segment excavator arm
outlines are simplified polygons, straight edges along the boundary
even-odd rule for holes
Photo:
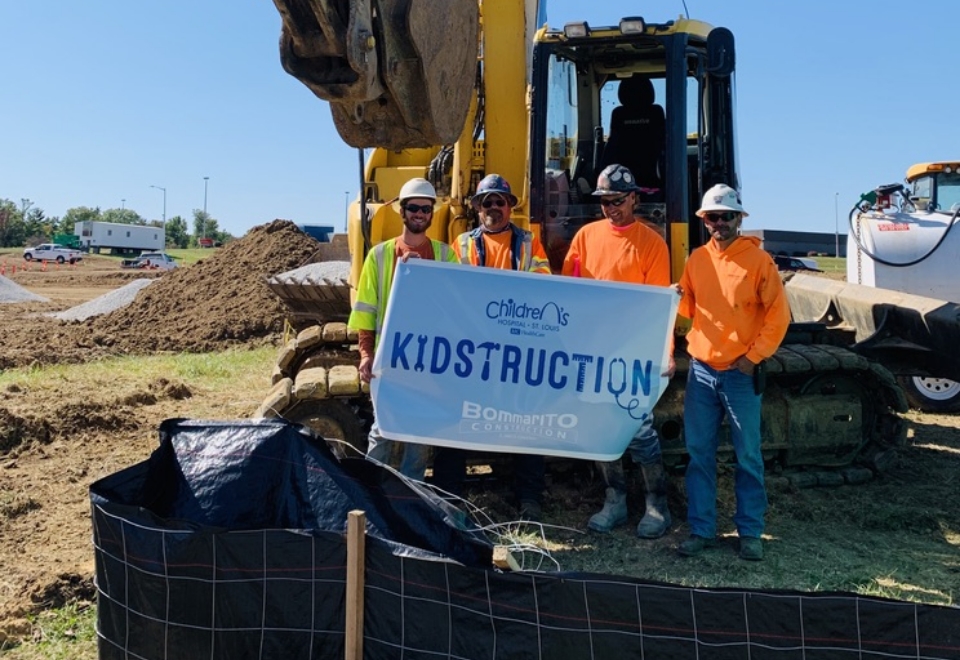
[[[479,45],[479,0],[273,0],[283,20],[279,51],[284,69],[308,87],[318,97],[330,103],[334,123],[343,141],[351,146],[361,148],[380,147],[393,150],[451,144],[462,134],[475,86]]]

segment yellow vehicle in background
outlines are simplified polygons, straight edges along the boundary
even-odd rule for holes
[[[494,172],[506,177],[520,199],[511,216],[518,224],[538,232],[556,271],[576,230],[603,217],[594,191],[597,174],[612,161],[632,169],[642,189],[639,213],[656,226],[669,244],[674,279],[679,279],[687,254],[706,239],[694,213],[705,190],[720,182],[739,188],[735,132],[735,47],[732,32],[684,17],[656,22],[638,16],[624,17],[616,25],[595,26],[586,21],[547,28],[544,3],[533,0],[274,0],[284,20],[280,54],[284,68],[330,104],[335,124],[345,142],[359,149],[362,194],[350,207],[348,228],[352,267],[349,281],[273,282],[274,289],[297,313],[299,335],[288,342],[274,375],[275,386],[258,414],[283,416],[313,426],[326,437],[338,436],[362,448],[371,405],[356,376],[355,354],[348,351],[349,282],[356,283],[365,253],[374,245],[400,233],[401,219],[390,203],[408,179],[421,176],[431,179],[442,199],[429,235],[446,242],[477,223],[468,199],[481,177]],[[903,408],[903,396],[890,374],[836,345],[822,345],[823,326],[796,327],[771,365],[763,416],[766,458],[786,466],[848,466],[860,461],[880,470],[902,434],[896,410]],[[686,361],[680,357],[678,375],[657,407],[656,419],[668,464],[684,461],[682,398]]]

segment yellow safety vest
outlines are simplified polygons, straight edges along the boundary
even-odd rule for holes
[[[395,263],[396,239],[391,239],[377,245],[368,253],[363,266],[357,290],[356,300],[353,306],[348,322],[349,328],[375,331],[376,337],[375,346],[379,339],[393,278]],[[456,254],[448,245],[440,241],[430,239],[433,246],[435,260],[457,263]]]
[[[533,253],[533,234],[512,224],[508,227],[511,232],[511,264],[512,270],[531,272],[550,273],[549,262]],[[460,263],[465,265],[486,266],[485,245],[483,241],[483,228],[477,228],[471,231],[461,234],[458,238],[458,243],[460,254]]]

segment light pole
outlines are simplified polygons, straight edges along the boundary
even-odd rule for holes
[[[121,209],[122,211],[125,210],[125,198],[122,198],[121,201]]]
[[[205,223],[207,215],[207,200],[208,184],[209,176],[203,177],[204,183],[204,194],[203,215],[201,223],[202,238],[206,238],[205,233]]]
[[[349,194],[349,190],[344,192],[345,197],[344,214],[344,231],[347,232],[348,230],[348,216]]]
[[[154,185],[149,186],[162,191],[163,195],[163,207],[162,222],[162,226],[164,233],[164,240],[166,245],[165,227],[166,221],[166,188]]]
[[[839,239],[839,226],[838,203],[838,198],[839,194],[838,191],[835,195],[835,257],[840,258]]]

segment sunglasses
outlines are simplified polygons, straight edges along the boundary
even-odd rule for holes
[[[727,223],[736,221],[740,214],[732,211],[728,211],[726,212],[722,212],[704,213],[704,220],[712,223],[721,222],[727,222]]]
[[[627,194],[615,199],[600,198],[600,203],[602,207],[610,206],[619,207],[625,202],[629,195]]]
[[[494,206],[499,207],[497,208],[506,206],[506,202],[502,198],[498,198],[494,200],[484,200],[481,204],[483,208],[488,209]]]
[[[428,214],[432,213],[433,209],[433,205],[424,205],[408,204],[403,207],[407,213],[415,213],[420,212],[424,214]]]

